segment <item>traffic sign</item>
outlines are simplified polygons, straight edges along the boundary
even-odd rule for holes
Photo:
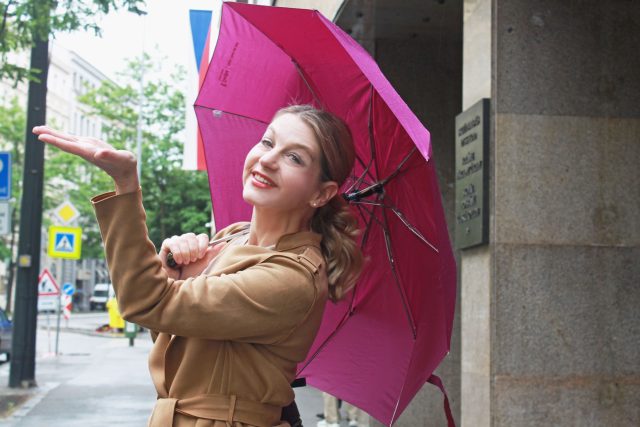
[[[71,283],[67,282],[68,283],[64,283],[62,287],[62,290],[65,295],[71,296],[73,295],[75,291],[75,287]]]
[[[67,320],[71,317],[72,301],[72,297],[69,295],[62,295],[61,298],[62,313],[65,319]]]
[[[60,288],[51,274],[48,269],[44,268],[39,276],[38,281],[38,296],[56,296],[60,294]]]
[[[54,211],[55,216],[64,224],[67,225],[69,224],[79,216],[79,212],[75,207],[70,201],[65,201],[57,207]]]
[[[49,237],[48,256],[55,258],[80,259],[81,250],[82,230],[80,227],[49,226]]]
[[[38,280],[38,311],[52,311],[57,309],[60,290],[58,285],[48,269],[45,268],[40,274]]]
[[[11,197],[11,152],[0,152],[0,200],[9,200]]]

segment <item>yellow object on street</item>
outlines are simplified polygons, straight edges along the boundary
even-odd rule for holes
[[[108,312],[109,316],[109,327],[112,329],[124,329],[125,324],[124,320],[121,315],[118,308],[117,301],[115,298],[109,298],[107,305]]]

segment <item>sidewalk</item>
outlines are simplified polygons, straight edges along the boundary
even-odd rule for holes
[[[147,358],[152,344],[148,332],[138,334],[134,347],[129,347],[128,340],[120,334],[107,334],[94,332],[99,323],[85,322],[84,326],[70,321],[68,328],[62,321],[58,357],[53,352],[55,348],[55,319],[47,330],[45,322],[41,322],[37,337],[36,376],[38,387],[27,389],[13,389],[8,387],[9,363],[0,364],[0,426],[37,427],[86,427],[112,425],[123,427],[144,426],[153,407],[156,396],[148,371]],[[319,391],[311,387],[296,388],[296,400],[300,409],[305,427],[315,427],[317,422],[316,414],[322,411],[322,397]]]
[[[134,347],[129,347],[126,339],[111,339],[62,331],[60,338],[60,354],[56,356],[51,351],[54,346],[55,332],[49,335],[46,330],[39,329],[37,341],[36,374],[37,387],[29,389],[12,389],[8,387],[9,364],[0,365],[0,399],[8,410],[3,415],[7,417],[0,421],[0,425],[25,427],[100,426],[115,424],[124,427],[145,426],[156,396],[148,374],[147,355],[152,343],[148,336],[137,339]],[[11,408],[12,403],[22,404],[16,408]]]

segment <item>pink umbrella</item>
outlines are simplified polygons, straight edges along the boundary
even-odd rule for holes
[[[356,144],[357,163],[343,190],[359,217],[363,231],[361,245],[369,261],[354,291],[340,304],[328,304],[320,331],[307,359],[299,367],[299,377],[305,377],[309,384],[356,405],[387,425],[392,425],[427,380],[443,389],[440,380],[432,374],[449,350],[455,302],[456,269],[443,212],[431,150],[429,133],[397,94],[368,53],[339,28],[316,11],[224,3],[220,33],[213,58],[195,105],[199,125],[203,137],[217,227],[250,218],[251,208],[241,198],[241,171],[245,155],[262,135],[276,110],[290,104],[310,103],[332,112],[348,122]]]

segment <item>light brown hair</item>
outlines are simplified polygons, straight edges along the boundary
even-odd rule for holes
[[[326,205],[317,208],[311,221],[312,230],[322,235],[322,252],[327,264],[327,273],[329,284],[329,297],[333,302],[341,299],[347,291],[355,285],[363,265],[363,255],[355,239],[360,233],[357,219],[353,214],[348,204],[339,191]],[[320,147],[321,157],[321,182],[334,181],[341,187],[349,175],[354,165],[355,157],[355,150],[351,134],[346,124],[339,118],[332,114],[309,105],[293,105],[280,109],[274,117],[284,114],[292,114],[298,117],[311,128]]]

